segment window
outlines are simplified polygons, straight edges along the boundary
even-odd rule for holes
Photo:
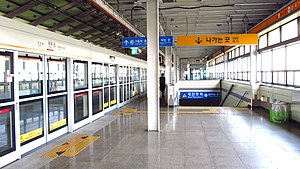
[[[297,19],[294,20],[282,26],[282,41],[284,41],[294,38],[298,36],[298,24]]]
[[[61,96],[60,96],[48,98],[48,113],[49,129],[49,133],[53,132],[66,126],[67,126],[67,96],[65,95]]]
[[[43,137],[44,125],[44,118],[43,103],[42,99],[38,99],[40,100],[29,101],[20,103],[20,141],[21,145],[27,144],[28,143],[41,137]]]
[[[240,55],[240,53],[239,48],[236,48],[235,51],[235,57],[239,57]]]
[[[62,92],[67,90],[66,83],[66,61],[64,60],[58,60],[48,59],[48,93]]]
[[[251,45],[245,45],[245,52],[243,53],[247,54],[251,52],[250,51]]]
[[[292,44],[287,46],[287,69],[290,70],[299,70],[300,68],[299,69],[300,58],[298,54],[299,52],[300,47],[300,43],[298,42],[299,43]]]
[[[266,51],[261,54],[262,56],[261,55],[262,59],[262,71],[271,71],[272,69],[272,53],[269,49],[268,51]]]
[[[95,87],[101,87],[103,84],[103,71],[102,73],[103,68],[102,70],[103,65],[99,63],[92,63],[92,86]]]
[[[245,53],[244,48],[246,47],[244,46],[240,46],[240,55],[244,55]]]
[[[120,91],[119,95],[120,99],[120,103],[122,103],[124,100],[124,86],[122,85],[120,85],[119,90]]]
[[[89,116],[88,109],[88,93],[86,92],[82,92],[84,93],[79,93],[74,95],[74,119],[75,123],[76,123],[82,120],[87,118]]]
[[[42,95],[43,73],[43,65],[42,58],[39,56],[35,57],[31,57],[27,56],[19,56],[19,62],[18,60],[19,70],[19,95],[21,98],[26,97],[41,95]]]
[[[0,52],[0,103],[5,101],[9,101],[13,100],[13,96],[12,77],[10,77],[10,74],[13,74],[12,67],[12,53],[8,52]]]
[[[96,90],[94,91],[93,92],[93,101],[92,99],[93,105],[92,103],[93,109],[93,115],[94,115],[102,111],[103,109],[103,91],[101,90]]]
[[[281,48],[277,48],[273,50],[273,70],[277,70],[275,71],[282,70],[280,71],[285,70],[285,60],[286,62],[285,55],[285,48],[283,47],[279,47]]]
[[[267,47],[268,43],[267,45],[267,34],[264,35],[259,38],[259,49],[261,49],[265,47]]]
[[[269,31],[268,42],[269,46],[276,44],[280,42],[280,28],[278,28],[274,30],[270,32]]]
[[[15,122],[14,115],[14,107],[12,106],[7,106],[5,107],[0,107],[0,149],[0,157],[13,151],[16,149],[15,140],[15,129],[14,120]]]
[[[74,88],[75,90],[86,89],[88,88],[88,66],[87,62],[78,61],[74,61],[74,65],[73,68],[74,68],[73,72],[74,84]]]

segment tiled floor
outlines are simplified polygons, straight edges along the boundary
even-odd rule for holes
[[[6,167],[6,169],[13,168],[40,168],[44,169],[53,168],[73,169],[90,168],[117,169],[143,169],[147,168],[152,169],[160,168],[167,169],[181,169],[185,168],[190,169],[251,169],[274,168],[289,169],[291,168],[300,169],[300,127],[294,124],[274,124],[270,123],[266,114],[258,110],[219,110],[219,114],[175,114],[176,110],[164,108],[160,108],[164,111],[169,111],[170,114],[161,114],[161,132],[147,132],[147,115],[144,113],[135,113],[129,116],[116,116],[109,114],[91,124],[84,127],[75,132],[54,141],[37,151]],[[59,145],[81,133],[99,136],[101,137],[75,157],[59,157],[55,159],[44,159],[39,156],[41,156]],[[141,112],[146,110],[146,101],[139,102],[134,102],[127,106],[136,108]]]

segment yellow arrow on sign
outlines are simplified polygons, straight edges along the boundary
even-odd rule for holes
[[[208,34],[208,35],[188,36],[177,36],[177,46],[224,46],[241,45],[254,44],[258,44],[258,35],[256,34]]]

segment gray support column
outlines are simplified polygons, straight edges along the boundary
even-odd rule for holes
[[[158,76],[159,78],[159,17],[159,1],[157,0],[148,0],[147,3],[147,59],[147,85],[148,91],[147,89],[148,105],[148,131],[159,131],[160,129],[159,103]]]
[[[173,48],[173,54],[174,68],[174,84],[177,83],[177,79],[178,81],[177,76],[177,72],[178,74],[177,69],[178,65],[176,64],[178,64],[177,59],[177,48]]]
[[[74,122],[74,92],[73,75],[73,60],[72,58],[68,58],[67,61],[67,84],[69,84],[68,87],[67,98],[68,96],[68,119],[67,117],[68,123],[68,132],[73,132]]]
[[[213,59],[213,79],[216,79],[216,66],[215,61],[217,60]]]
[[[224,57],[223,55],[224,59],[224,80],[228,80],[228,52],[225,52]]]
[[[250,54],[250,59],[251,63],[250,68],[251,66],[250,71],[250,81],[252,88],[252,93],[251,104],[253,107],[253,99],[255,99],[255,95],[259,94],[258,93],[259,86],[256,82],[257,76],[257,71],[256,67],[257,63],[257,47],[259,46],[255,45],[251,45]]]
[[[171,69],[172,65],[171,60],[172,60],[171,57],[171,47],[165,47],[165,53],[166,57],[165,55],[166,63],[165,61],[166,66],[165,75],[166,83],[167,85],[171,84]]]
[[[179,57],[180,56],[176,56],[177,64],[175,65],[177,65],[176,70],[177,68],[177,81],[181,80],[180,79],[180,66],[181,66]],[[177,55],[177,47],[176,49],[176,55]]]

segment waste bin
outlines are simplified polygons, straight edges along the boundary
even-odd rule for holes
[[[289,117],[288,104],[283,102],[274,102],[276,103],[272,103],[272,107],[270,111],[270,121],[273,122],[277,123],[281,123],[285,122],[289,120]]]

